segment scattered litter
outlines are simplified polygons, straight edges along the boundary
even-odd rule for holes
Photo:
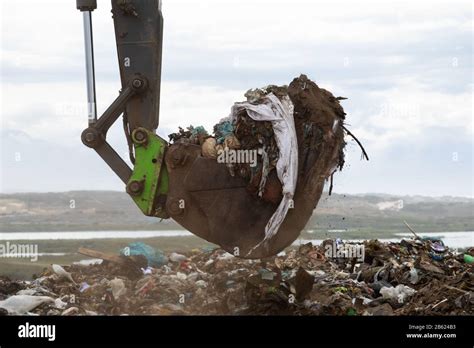
[[[152,274],[153,273],[153,269],[152,267],[149,267],[145,268],[141,268],[142,271],[144,275]]]
[[[6,299],[7,300],[0,301],[0,308],[7,310],[9,314],[24,314],[34,309],[44,303],[50,302],[54,303],[54,299],[50,297],[44,296],[19,295],[14,295]]]
[[[433,260],[439,261],[443,260],[444,256],[443,258],[443,255],[435,253],[431,253],[429,254]]]
[[[121,296],[125,295],[127,290],[126,289],[125,284],[123,280],[118,278],[115,278],[109,282],[109,285],[111,289],[112,293],[113,296],[115,300],[118,300]]]
[[[178,253],[172,252],[169,256],[169,260],[173,262],[181,262],[187,260],[187,257],[184,255]]]
[[[463,258],[465,263],[471,264],[474,263],[474,258],[473,256],[468,254],[464,254],[464,257]]]
[[[395,287],[385,287],[380,290],[380,294],[382,295],[384,299],[395,299],[400,303],[404,303],[406,299],[413,295],[413,294],[417,291],[405,285],[400,284]]]
[[[65,309],[67,305],[67,302],[62,301],[61,298],[56,298],[58,299],[54,300],[54,306],[59,309]]]
[[[100,264],[104,261],[101,259],[84,259],[86,260],[82,260],[75,262],[73,262],[73,265],[82,266],[86,267],[89,266],[99,264]]]
[[[66,279],[70,281],[74,284],[76,284],[72,277],[72,275],[68,272],[61,266],[56,264],[54,264],[51,266],[54,273],[59,276],[59,279]]]
[[[446,247],[445,247],[443,242],[440,240],[436,240],[438,241],[434,241],[431,245],[431,249],[436,252],[438,253],[442,253],[446,251]]]
[[[197,282],[195,283],[197,287],[201,288],[205,288],[209,285],[208,284],[206,281],[202,280],[197,280],[199,281],[195,281]]]
[[[357,311],[353,308],[349,308],[347,311],[347,315],[349,316],[353,316],[357,315]]]
[[[28,295],[32,296],[38,294],[38,293],[37,289],[24,289],[26,290],[21,290],[17,292],[17,295]]]
[[[373,240],[363,242],[365,253],[363,261],[353,264],[319,256],[324,255],[326,243],[336,243],[332,240],[323,241],[320,245],[305,244],[286,249],[284,253],[262,260],[239,259],[219,248],[167,254],[167,263],[149,273],[137,268],[138,273],[124,271],[124,265],[137,265],[136,256],[118,256],[89,250],[85,253],[99,254],[105,259],[101,264],[63,266],[61,273],[69,273],[80,285],[57,281],[57,269],[48,268],[33,281],[15,281],[0,277],[0,311],[5,314],[48,315],[270,315],[339,315],[343,316],[370,315],[474,315],[474,278],[469,257],[474,249],[458,253],[446,247],[442,260],[435,260],[429,255],[433,252],[431,240],[405,239],[397,243],[385,243]],[[173,262],[177,254],[182,261]]]
[[[259,272],[261,276],[261,279],[266,280],[273,280],[275,278],[276,274],[275,272],[270,271],[266,269],[261,269]]]
[[[419,279],[418,273],[416,269],[417,268],[412,268],[409,273],[410,275],[410,283],[413,284],[413,285],[418,283]]]
[[[141,255],[145,257],[148,262],[148,266],[153,267],[159,267],[168,263],[168,259],[161,250],[154,249],[154,248],[142,242],[133,242],[126,247],[121,250],[121,255],[128,256],[132,256]]]
[[[83,292],[89,288],[90,288],[90,285],[85,282],[84,282],[82,283],[81,284],[79,290],[81,292]]]
[[[187,275],[183,273],[179,272],[178,271],[176,275],[177,279],[181,280],[185,280],[187,279]]]

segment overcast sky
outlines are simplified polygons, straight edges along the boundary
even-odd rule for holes
[[[165,22],[160,126],[158,132],[165,138],[179,126],[203,125],[210,130],[217,121],[228,114],[233,103],[242,100],[246,89],[272,84],[287,84],[301,73],[305,73],[321,87],[328,89],[335,95],[350,98],[343,102],[349,127],[363,143],[370,156],[370,162],[361,161],[358,146],[348,138],[346,169],[335,176],[334,191],[340,193],[374,193],[473,196],[473,144],[472,65],[473,15],[471,1],[294,1],[188,1],[166,0],[162,3]],[[75,8],[75,1],[15,1],[1,1],[1,170],[0,191],[5,192],[28,191],[58,191],[84,189],[106,189],[123,190],[123,184],[93,151],[81,145],[80,134],[87,124],[82,16]],[[93,12],[98,106],[99,114],[114,100],[120,87],[112,20],[109,1],[100,0],[97,11]],[[119,122],[110,132],[111,142],[122,155],[127,151]]]

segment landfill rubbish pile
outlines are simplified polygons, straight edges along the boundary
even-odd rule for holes
[[[249,191],[256,194],[263,199],[275,203],[280,201],[282,194],[282,183],[272,190],[266,187],[268,175],[274,175],[281,152],[287,152],[292,147],[297,148],[293,117],[293,106],[288,95],[288,86],[280,86],[270,85],[263,88],[251,89],[244,94],[248,102],[235,103],[230,116],[222,119],[214,127],[212,136],[201,126],[195,127],[191,125],[185,130],[180,127],[178,132],[169,135],[170,140],[174,143],[184,142],[201,145],[203,157],[220,160],[227,165],[231,176],[238,175],[249,181]],[[240,153],[247,158],[235,158],[235,161],[229,160],[231,156],[238,156]],[[289,154],[282,158],[282,162],[290,162]],[[246,150],[250,152],[232,152],[234,150]],[[278,131],[286,132],[278,138]],[[292,137],[296,143],[291,145]],[[251,156],[254,149],[256,157]],[[294,157],[296,161],[297,155],[295,151]]]
[[[457,253],[444,246],[440,240],[414,239],[393,243],[384,243],[374,240],[357,243],[344,243],[340,240],[327,240],[319,245],[305,244],[270,258],[255,260],[237,258],[220,249],[206,250],[195,250],[182,254],[174,252],[165,256],[158,251],[152,253],[140,243],[133,244],[130,249],[124,248],[118,256],[87,250],[81,252],[104,258],[84,260],[68,266],[53,265],[32,281],[13,281],[0,277],[0,314],[43,315],[299,315],[474,315],[474,302],[473,247],[462,253]],[[351,253],[355,249],[362,252]]]

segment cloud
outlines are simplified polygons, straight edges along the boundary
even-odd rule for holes
[[[472,161],[467,160],[472,141],[472,14],[470,1],[403,1],[391,2],[369,1],[289,1],[245,0],[225,2],[215,0],[199,1],[166,0],[163,4],[165,24],[161,106],[159,134],[164,138],[180,126],[203,125],[209,130],[222,117],[227,115],[233,102],[242,100],[246,89],[270,84],[286,84],[302,72],[338,96],[350,97],[344,103],[349,127],[365,145],[372,159],[369,163],[359,162],[360,151],[352,141],[348,148],[348,168],[339,178],[339,188],[352,192],[375,191],[396,193],[397,189],[406,189],[407,193],[444,194],[454,193],[472,195]],[[84,184],[73,172],[83,173],[84,163],[98,173],[96,181],[109,188],[107,179],[113,176],[96,155],[80,143],[79,136],[86,124],[85,101],[86,97],[84,65],[82,18],[74,3],[60,0],[50,1],[18,0],[14,2],[1,2],[1,128],[10,132],[20,131],[41,143],[42,152],[49,147],[69,150],[42,155],[45,160],[54,162],[56,156],[79,153],[81,161],[68,161],[68,181],[44,167],[41,175],[56,178],[47,185],[49,190],[81,187],[99,188],[93,183]],[[99,8],[93,13],[96,62],[98,108],[100,113],[114,100],[120,87],[113,26],[109,2],[99,2]],[[110,130],[110,141],[125,158],[125,142],[120,124]],[[25,181],[18,172],[22,167],[3,167],[11,187],[21,187]],[[11,156],[18,142],[10,141],[5,156]],[[441,153],[451,171],[443,169],[436,155]],[[449,160],[456,151],[462,160],[454,163]],[[32,181],[29,188],[45,189]],[[454,177],[456,181],[446,185],[446,177]],[[120,181],[112,181],[112,186],[121,189]],[[402,174],[408,168],[411,174]],[[471,191],[462,189],[471,186]]]
[[[2,107],[2,128],[7,129],[18,129],[34,137],[63,144],[79,140],[80,133],[87,125],[87,115],[84,84],[77,82],[52,82],[39,84],[35,83],[16,84],[8,83],[2,84],[2,96],[7,102]],[[181,126],[186,126],[191,124],[204,126],[211,131],[214,124],[230,113],[230,108],[234,102],[243,100],[244,90],[221,89],[215,86],[198,85],[181,82],[163,82],[161,91],[160,128],[165,128],[174,132]],[[119,85],[115,83],[101,82],[97,86],[99,99],[98,112],[102,114],[118,95]]]
[[[346,148],[346,167],[334,176],[334,193],[367,193],[382,192],[397,195],[412,195],[416,194],[432,196],[441,196],[445,195],[474,197],[474,191],[473,175],[474,157],[471,137],[458,137],[446,136],[445,129],[435,128],[426,128],[421,136],[411,138],[380,150],[375,151],[370,144],[364,143],[370,157],[370,161],[361,161],[360,150],[354,141],[350,141]]]
[[[400,144],[411,139],[416,139],[420,142],[424,141],[424,133],[431,128],[441,129],[445,132],[441,136],[447,139],[453,135],[471,140],[473,136],[472,103],[472,93],[467,90],[456,94],[448,94],[433,90],[428,86],[414,79],[401,79],[394,87],[367,93],[367,101],[351,113],[348,122],[354,125],[354,132],[363,140],[367,141],[373,150],[381,150],[391,146]]]

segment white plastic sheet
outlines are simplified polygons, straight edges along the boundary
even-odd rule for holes
[[[0,308],[6,309],[9,313],[15,315],[24,314],[32,310],[40,305],[44,303],[50,302],[54,302],[53,298],[46,296],[19,295],[14,295],[0,302]]]
[[[262,103],[254,104],[247,102],[243,102],[235,103],[231,110],[230,118],[233,123],[236,119],[237,115],[240,111],[245,110],[250,117],[256,121],[270,121],[272,125],[275,136],[276,143],[279,149],[279,157],[276,166],[277,174],[282,186],[283,198],[276,210],[266,225],[264,239],[251,250],[253,250],[265,243],[276,235],[289,210],[293,203],[293,198],[296,187],[297,180],[298,160],[298,150],[297,139],[293,116],[293,112],[294,108],[293,104],[288,96],[283,97],[281,101],[272,92],[262,98]]]

